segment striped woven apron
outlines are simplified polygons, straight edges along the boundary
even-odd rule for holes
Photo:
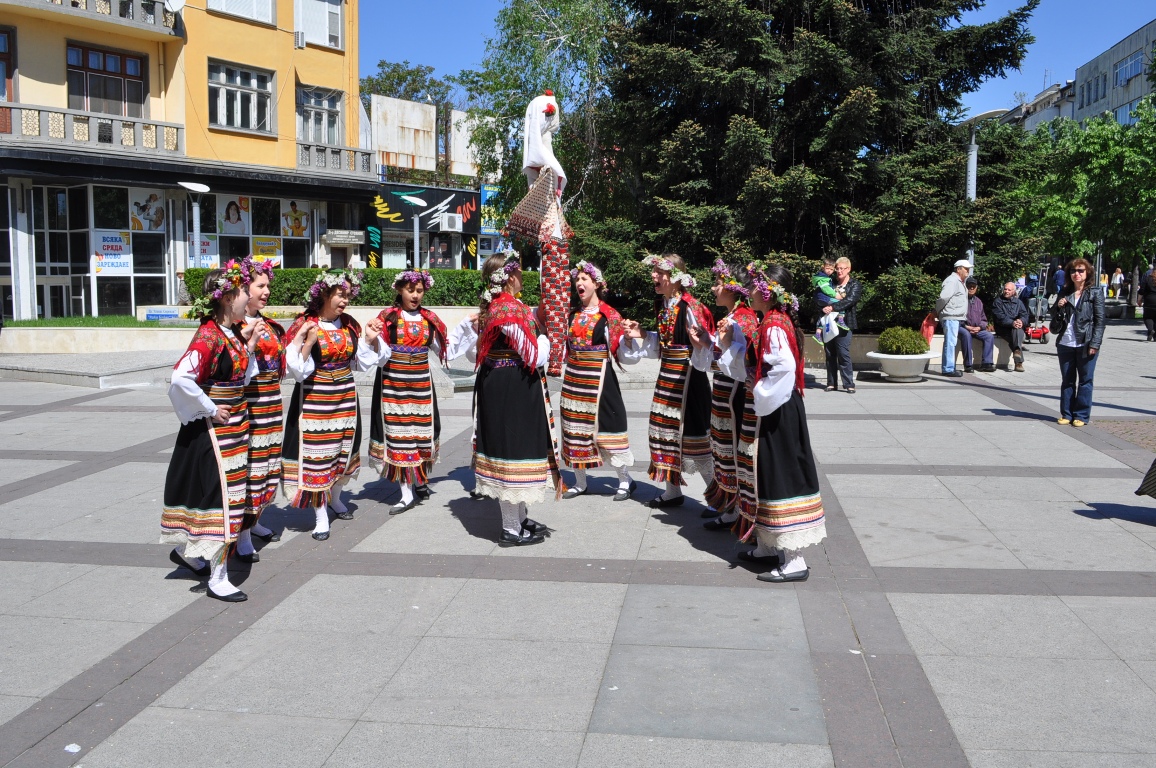
[[[300,414],[297,457],[283,456],[283,480],[286,496],[291,499],[292,507],[313,508],[326,504],[326,493],[357,473],[360,467],[360,453],[353,450],[359,419],[359,408],[354,377],[348,360],[323,364],[304,382],[299,385],[299,400],[296,407]]]
[[[560,406],[562,426],[562,455],[565,463],[573,468],[582,469],[597,467],[603,463],[595,437],[597,430],[597,417],[605,367],[608,362],[608,349],[606,345],[583,346],[570,344],[562,387]]]
[[[283,410],[281,388],[281,372],[277,369],[262,372],[253,378],[245,390],[249,406],[250,420],[248,494],[245,527],[250,528],[256,523],[262,512],[274,499],[281,480],[283,429]]]
[[[651,459],[648,475],[652,480],[682,484],[683,430],[683,411],[689,379],[691,350],[689,346],[669,345],[661,349],[660,368],[651,407],[648,430],[648,436]]]
[[[717,369],[716,362],[712,388],[710,442],[713,461],[713,478],[705,493],[705,500],[712,507],[722,512],[729,512],[735,505],[738,495],[736,455],[738,433],[733,400],[741,384]]]
[[[435,407],[428,346],[391,345],[391,357],[379,374],[380,387],[375,387],[375,396],[380,404],[381,432],[385,441],[370,440],[370,462],[387,480],[424,485],[438,456],[439,444],[435,432],[434,411]]]

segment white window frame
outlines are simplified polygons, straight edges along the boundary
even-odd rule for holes
[[[304,143],[332,146],[344,146],[344,130],[343,109],[345,100],[344,93],[339,90],[320,87],[299,85],[297,89],[297,140]],[[319,140],[314,131],[315,121],[313,116],[318,114],[322,116],[322,136]],[[329,141],[326,133],[332,117],[334,121],[334,141]],[[335,99],[335,106],[330,106],[317,102]]]
[[[238,17],[266,24],[275,24],[275,0],[207,0],[206,5],[207,10]]]
[[[345,4],[344,0],[300,0],[302,17],[297,21],[297,29],[304,32],[306,43],[340,50],[344,49],[344,32]]]
[[[275,133],[273,96],[274,92],[274,73],[260,69],[219,61],[210,60],[208,66],[209,75],[208,96],[210,103],[210,127],[270,134]],[[242,116],[246,109],[244,96],[248,96],[249,126],[242,125]],[[265,103],[265,127],[259,127],[261,101]],[[228,123],[227,118],[231,102],[238,124]],[[229,83],[230,73],[236,73],[237,83]],[[214,98],[216,102],[216,121],[213,120]],[[264,89],[258,84],[263,76],[265,84]]]
[[[1120,87],[1125,85],[1133,78],[1143,74],[1145,59],[1143,51],[1139,50],[1119,61],[1115,67],[1115,86]]]

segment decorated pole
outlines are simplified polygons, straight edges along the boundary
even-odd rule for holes
[[[567,180],[565,173],[552,150],[552,137],[561,128],[558,104],[551,90],[529,102],[525,116],[523,151],[523,169],[530,186],[528,194],[516,207],[507,225],[507,232],[536,242],[541,250],[541,302],[545,310],[547,334],[551,342],[551,353],[547,371],[549,375],[560,376],[564,348],[566,341],[570,291],[568,241],[572,233],[565,220],[561,206],[561,196]]]

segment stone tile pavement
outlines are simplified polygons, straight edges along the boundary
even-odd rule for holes
[[[533,515],[555,530],[536,548],[498,549],[496,504],[469,499],[469,399],[443,400],[443,451],[431,500],[398,517],[385,514],[397,490],[365,470],[351,489],[354,521],[337,521],[329,542],[310,539],[311,518],[279,505],[267,514],[284,538],[263,548],[260,564],[232,566],[251,600],[230,607],[203,597],[203,585],[171,567],[155,538],[164,473],[177,426],[162,388],[104,390],[0,380],[0,766],[681,766],[946,766],[1065,768],[1156,766],[1156,656],[1150,637],[1156,618],[1156,502],[1132,493],[1153,457],[1145,444],[1097,426],[1099,420],[1139,422],[1156,418],[1156,386],[1133,326],[1111,326],[1099,365],[1093,423],[1083,430],[1055,425],[1058,371],[1052,348],[1032,347],[1026,374],[999,372],[897,387],[863,374],[856,395],[808,390],[806,401],[828,516],[829,540],[809,553],[811,580],[785,588],[761,583],[737,560],[734,537],[702,530],[699,503],[653,513],[641,503],[658,491],[643,481],[633,502],[613,503],[610,473],[594,472],[590,495],[535,507]],[[626,391],[638,477],[645,479],[647,391]],[[687,493],[700,498],[704,482],[692,477]]]

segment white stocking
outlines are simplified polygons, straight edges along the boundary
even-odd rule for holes
[[[681,486],[670,481],[665,481],[666,489],[661,498],[664,500],[670,500],[682,495]]]
[[[783,550],[783,564],[778,570],[784,575],[805,571],[807,566],[800,550]]]
[[[587,477],[586,470],[581,468],[577,468],[574,470],[575,474],[575,488],[580,491],[585,491],[587,488]]]
[[[327,507],[323,505],[315,508],[316,521],[314,533],[325,533],[330,530],[330,526]]]
[[[333,509],[335,513],[342,514],[348,511],[345,504],[340,501],[340,491],[335,488],[330,491],[328,496],[329,504]]]
[[[720,523],[734,523],[739,517],[739,512],[733,508],[731,511],[719,515],[717,519]]]
[[[781,556],[782,552],[775,547],[775,540],[777,537],[756,527],[756,532],[757,547],[751,554],[761,557],[772,556],[777,554]]]
[[[237,552],[242,555],[250,555],[255,552],[255,548],[252,542],[250,529],[245,529],[240,532],[237,544]]]
[[[628,490],[632,481],[628,468],[624,466],[615,468],[619,479],[619,484],[618,489],[624,491]]]
[[[215,594],[219,596],[227,596],[239,591],[237,587],[231,584],[228,578],[227,567],[227,558],[222,556],[218,562],[215,558],[208,584],[208,588]],[[225,550],[221,550],[223,555]]]
[[[521,529],[522,525],[528,517],[528,506],[526,502],[519,502],[517,506],[518,507],[519,523],[519,530]]]
[[[401,496],[400,503],[404,505],[408,505],[414,500],[414,494],[413,485],[409,483],[402,483],[400,486]]]
[[[188,544],[183,544],[176,548],[178,555],[189,565],[192,570],[197,570],[207,565],[207,561],[203,558],[198,557],[194,558],[190,558],[186,556],[185,551]]]
[[[521,518],[520,505],[512,502],[504,501],[499,501],[502,518],[502,527],[507,531],[517,535],[521,535]]]
[[[273,534],[273,530],[264,526],[258,521],[251,530],[253,534],[263,538],[267,537]]]

